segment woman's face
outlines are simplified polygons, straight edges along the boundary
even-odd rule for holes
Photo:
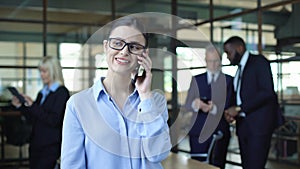
[[[41,78],[43,82],[44,85],[50,85],[52,83],[52,79],[51,79],[49,70],[45,67],[41,66],[39,69]]]
[[[138,65],[137,62],[137,54],[134,54],[130,52],[127,45],[121,50],[112,49],[109,45],[109,41],[108,40],[104,40],[104,50],[106,54],[106,59],[108,64],[109,70],[115,73],[128,76],[132,72],[136,69]],[[119,26],[112,31],[109,37],[110,38],[115,38],[127,43],[132,43],[140,45],[145,46],[145,39],[141,32],[134,28],[129,26]]]

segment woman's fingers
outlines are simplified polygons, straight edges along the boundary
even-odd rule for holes
[[[152,62],[149,56],[147,55],[141,55],[143,56],[138,56],[138,63],[142,66],[143,66],[146,71],[147,72],[151,71],[152,66]]]

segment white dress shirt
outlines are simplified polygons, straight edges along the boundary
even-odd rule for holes
[[[234,78],[234,89],[236,92],[236,101],[237,105],[241,105],[242,103],[242,101],[240,95],[241,82],[243,71],[248,60],[249,56],[249,52],[247,51],[245,51],[245,52],[241,59],[239,64],[241,67],[236,73],[235,77]],[[243,111],[242,113],[241,111],[240,116],[244,116],[246,115]],[[240,80],[239,84],[237,84],[238,82],[238,77],[240,73]],[[239,72],[240,70],[241,72],[241,73]]]

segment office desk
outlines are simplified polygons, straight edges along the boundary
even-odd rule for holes
[[[170,154],[167,158],[167,159],[162,162],[164,169],[219,169],[219,168],[205,163],[199,162],[201,161],[194,160],[184,156],[185,155],[180,154],[170,153]]]
[[[19,111],[0,111],[0,116],[20,116],[21,114],[21,112]]]

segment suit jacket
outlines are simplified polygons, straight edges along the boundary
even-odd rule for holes
[[[208,84],[207,77],[207,72],[200,74],[193,77],[191,83],[188,93],[185,105],[185,108],[189,111],[194,111],[191,106],[194,99],[197,98],[205,97],[211,100],[211,86],[212,85]],[[233,89],[233,77],[229,76],[230,75],[225,74],[226,80],[226,94],[227,92],[226,98],[225,109],[226,109],[235,104],[235,97]],[[199,136],[207,117],[207,113],[203,112],[200,110],[197,115],[196,118],[195,122],[191,129],[189,133],[190,135]],[[218,128],[224,132],[230,131],[229,130],[229,126],[224,117],[222,117],[220,122]],[[218,78],[220,78],[220,77],[222,73],[221,71]]]
[[[27,107],[23,106],[21,107],[21,111],[32,124],[32,131],[30,141],[30,150],[39,150],[44,149],[50,146],[57,146],[58,149],[60,149],[62,137],[62,127],[66,103],[70,96],[67,87],[61,86],[54,92],[50,91],[44,102],[40,104],[42,98],[42,94],[39,92],[35,101],[31,107]]]
[[[243,119],[237,119],[237,128],[239,128],[242,124],[246,126],[245,128],[247,128],[251,134],[266,134],[272,132],[274,129],[276,118],[277,102],[277,98],[274,89],[272,74],[269,61],[265,57],[261,55],[256,55],[250,54],[247,62],[242,73],[240,94],[242,103],[241,106],[242,111],[246,113],[246,117]]]

